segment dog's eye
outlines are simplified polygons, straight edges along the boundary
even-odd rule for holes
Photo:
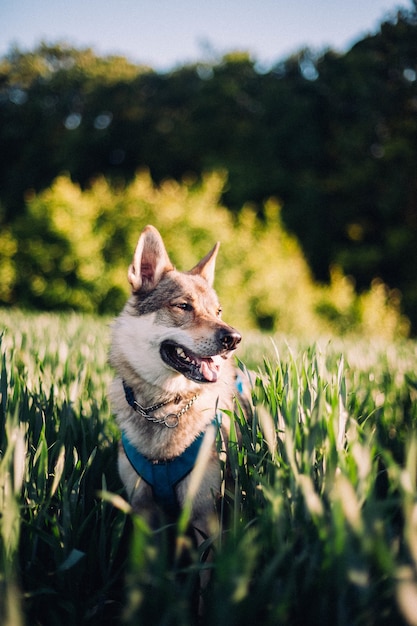
[[[186,311],[192,311],[193,309],[192,305],[189,303],[185,302],[181,302],[174,305],[175,306],[180,309]]]
[[[222,308],[220,306],[217,311],[217,316],[220,317],[221,317],[222,312]]]

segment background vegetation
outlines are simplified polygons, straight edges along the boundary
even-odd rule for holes
[[[240,328],[261,328],[294,334],[364,332],[374,336],[392,337],[408,333],[408,322],[400,313],[398,295],[377,282],[365,293],[358,297],[350,282],[337,269],[333,273],[330,285],[322,288],[316,285],[298,244],[282,227],[279,205],[270,199],[263,208],[263,220],[259,219],[251,208],[243,208],[235,218],[219,203],[225,177],[218,174],[206,175],[200,183],[167,181],[156,188],[147,173],[141,173],[126,187],[114,188],[103,178],[97,180],[84,192],[66,176],[59,177],[49,189],[28,199],[24,218],[15,225],[16,241],[11,235],[3,251],[3,293],[13,292],[21,305],[41,309],[72,309],[90,312],[110,313],[120,310],[127,297],[127,269],[139,234],[137,226],[151,223],[160,229],[171,257],[180,269],[191,269],[211,248],[216,240],[223,242],[217,268],[216,285],[224,305],[224,316]]]
[[[117,310],[120,304],[119,260],[130,258],[132,239],[148,216],[166,225],[164,233],[179,262],[203,248],[213,234],[225,243],[223,260],[231,261],[230,238],[235,242],[239,266],[226,291],[235,300],[238,279],[253,299],[243,317],[253,325],[273,329],[281,324],[283,301],[289,306],[296,294],[289,263],[278,262],[291,234],[297,238],[310,269],[302,261],[294,272],[300,283],[299,291],[308,291],[304,308],[316,326],[318,312],[342,327],[347,325],[333,305],[311,296],[311,276],[325,283],[352,275],[357,292],[383,293],[376,279],[387,284],[398,307],[398,289],[402,294],[402,306],[416,332],[417,324],[417,16],[415,9],[401,12],[384,22],[376,34],[364,38],[344,54],[303,50],[266,71],[244,53],[235,53],[212,62],[201,62],[164,75],[115,57],[98,58],[91,50],[76,50],[63,45],[42,45],[29,53],[13,49],[0,63],[0,303],[104,311]],[[192,226],[191,203],[196,201],[202,218],[191,227],[192,243],[183,234]],[[350,319],[361,321],[359,300],[351,294]],[[219,178],[207,176],[206,172],[228,172],[223,185]],[[157,186],[153,187],[148,176],[137,172],[145,168]],[[208,231],[200,237],[203,217]],[[274,268],[267,290],[265,277]],[[228,213],[214,209],[220,202]],[[243,225],[251,227],[252,242]],[[309,289],[305,277],[310,270]]]
[[[241,452],[232,444],[231,453],[235,490],[227,495],[222,535],[214,538],[215,553],[204,624],[235,626],[261,622],[266,625],[399,626],[416,624],[417,574],[416,495],[417,458],[416,415],[416,343],[355,340],[307,347],[301,343],[286,344],[277,337],[275,346],[258,335],[247,338],[240,355],[250,366],[259,367],[263,377],[253,382],[254,417],[251,424],[241,423],[243,439]],[[198,572],[206,564],[187,542],[180,525],[173,534],[177,553],[188,545],[189,564],[173,559],[164,547],[164,533],[153,535],[138,516],[132,518],[117,476],[116,463],[118,433],[109,412],[106,390],[111,374],[106,364],[107,321],[88,316],[2,312],[0,398],[0,612],[4,626],[121,624],[192,625],[192,595]]]

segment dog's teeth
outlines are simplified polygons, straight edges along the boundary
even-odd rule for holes
[[[178,357],[188,362],[190,362],[191,359],[190,358],[185,352],[182,348],[177,348],[176,351]]]

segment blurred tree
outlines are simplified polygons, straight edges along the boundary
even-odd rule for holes
[[[126,187],[113,188],[104,178],[96,180],[88,191],[83,191],[66,176],[58,177],[48,190],[27,199],[27,216],[16,222],[13,233],[2,233],[3,254],[9,259],[9,288],[0,290],[0,300],[10,304],[14,299],[21,305],[45,309],[70,309],[89,312],[116,313],[121,309],[128,294],[127,270],[141,227],[150,222],[160,230],[174,264],[181,269],[189,269],[210,250],[216,240],[222,240],[222,249],[217,262],[216,287],[223,302],[225,318],[243,329],[257,328],[301,336],[335,331],[342,333],[360,331],[370,318],[375,328],[366,328],[368,334],[392,338],[408,331],[399,311],[397,302],[387,296],[382,285],[376,297],[359,298],[340,272],[329,290],[315,285],[299,245],[282,227],[280,205],[270,199],[264,207],[262,219],[248,206],[235,218],[219,203],[226,178],[221,174],[206,175],[199,184],[192,181],[180,184],[171,179],[156,187],[148,173],[143,171]],[[370,316],[368,302],[379,304],[377,310]]]
[[[147,168],[156,183],[168,178],[198,180],[205,171],[222,170],[229,172],[221,199],[236,216],[248,205],[263,219],[266,199],[273,198],[282,206],[282,218],[286,228],[297,236],[316,279],[329,281],[329,268],[336,263],[355,278],[358,289],[367,289],[375,277],[402,291],[404,307],[417,330],[417,9],[402,10],[382,24],[379,32],[360,41],[343,56],[330,51],[317,54],[306,48],[264,73],[246,53],[236,52],[212,63],[199,63],[162,75],[118,57],[99,58],[90,50],[75,50],[63,45],[41,46],[32,52],[11,51],[0,63],[0,193],[4,228],[10,229],[17,217],[30,218],[25,200],[49,186],[58,175],[66,173],[85,190],[103,174],[110,183],[123,185],[134,179],[138,169]]]
[[[25,53],[15,49],[0,62],[0,141],[2,148],[0,155],[0,182],[1,196],[8,220],[24,209],[23,195],[32,189],[38,191],[47,187],[58,174],[65,171],[71,172],[75,179],[84,184],[95,174],[111,166],[111,150],[117,151],[117,146],[110,148],[110,154],[106,153],[106,129],[111,123],[114,113],[102,103],[110,104],[107,94],[117,84],[134,84],[135,78],[148,70],[129,63],[122,57],[99,58],[89,49],[80,51],[61,45],[50,46],[42,45],[33,52]],[[96,158],[99,153],[104,153],[108,159]]]
[[[328,89],[325,107],[329,119],[328,150],[332,155],[322,179],[323,203],[327,208],[329,231],[331,241],[330,258],[355,277],[359,289],[369,285],[376,276],[393,286],[400,287],[403,293],[405,310],[411,315],[414,325],[417,321],[417,58],[417,20],[399,14],[395,21],[383,24],[379,33],[358,43],[343,57],[327,54],[320,63],[320,76]]]

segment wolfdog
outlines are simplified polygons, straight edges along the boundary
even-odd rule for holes
[[[225,449],[230,425],[228,414],[221,409],[232,411],[234,399],[245,384],[230,358],[241,340],[240,333],[221,319],[221,307],[212,285],[219,243],[189,272],[180,272],[173,267],[160,234],[153,226],[147,226],[140,235],[128,273],[131,294],[122,312],[113,324],[110,361],[116,373],[110,392],[112,407],[122,434],[119,456],[119,471],[134,511],[144,516],[153,527],[160,523],[161,513],[171,519],[178,515],[192,493],[190,523],[203,541],[210,531],[210,519],[215,510],[215,501],[220,492],[220,463],[214,436],[206,443],[209,431],[221,431]],[[204,468],[196,472],[204,448],[206,452]]]

